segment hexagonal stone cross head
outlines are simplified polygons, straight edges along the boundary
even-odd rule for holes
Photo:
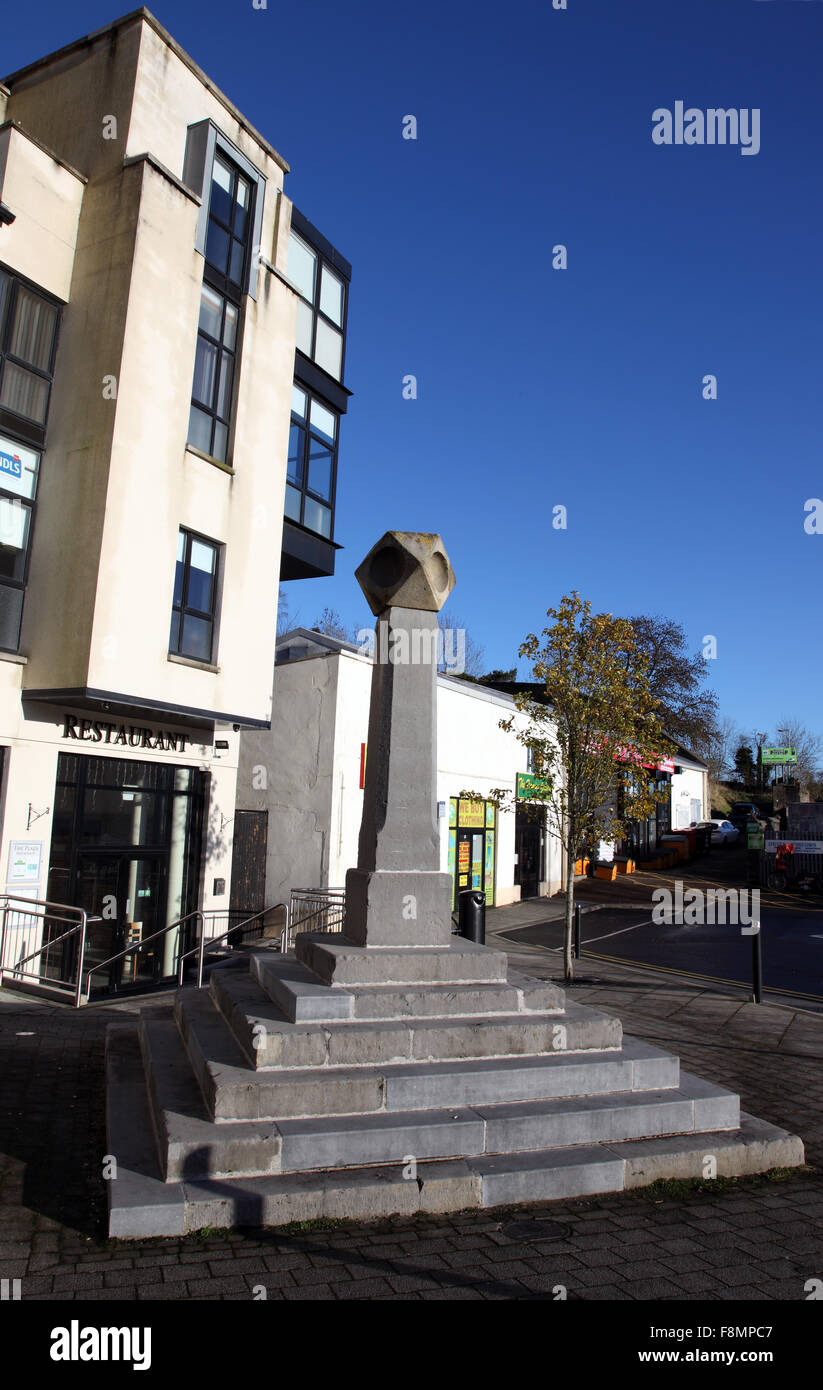
[[[439,534],[392,531],[388,531],[372,548],[355,573],[373,614],[378,616],[389,607],[399,607],[434,612],[441,610],[456,582],[455,575]]]

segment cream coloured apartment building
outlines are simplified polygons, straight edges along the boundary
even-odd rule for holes
[[[92,961],[193,911],[221,912],[240,902],[243,884],[232,894],[232,866],[245,823],[235,817],[239,730],[269,727],[279,579],[333,573],[337,440],[348,393],[342,383],[349,265],[283,195],[286,162],[144,9],[5,78],[0,86],[0,758],[2,762],[1,893],[80,906],[99,918],[89,938]],[[7,964],[39,945],[37,918],[17,916],[5,944]],[[173,955],[171,935],[139,968],[156,975]]]

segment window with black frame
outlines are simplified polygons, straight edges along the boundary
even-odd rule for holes
[[[317,250],[293,230],[290,235],[287,276],[302,297],[298,302],[296,347],[338,382],[342,381],[346,304],[346,282]]]
[[[53,375],[60,307],[18,277],[0,269],[0,650],[18,651],[40,465]]]
[[[329,540],[333,539],[334,503],[337,458],[338,416],[326,404],[295,383],[293,387],[285,505],[285,516]]]
[[[227,462],[239,340],[240,313],[248,268],[254,194],[254,184],[221,152],[216,152],[212,166],[204,267],[188,437],[189,444],[221,462]]]
[[[169,649],[171,654],[210,664],[213,659],[220,546],[194,533],[181,528],[178,537]]]
[[[0,269],[0,409],[5,417],[10,414],[41,428],[45,427],[52,381],[59,307],[20,279]]]

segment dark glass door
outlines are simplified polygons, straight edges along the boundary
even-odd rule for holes
[[[539,894],[541,846],[541,827],[537,821],[522,820],[516,825],[515,842],[517,861],[515,868],[515,883],[521,886],[521,900],[535,897]]]
[[[103,963],[129,946],[149,938],[164,925],[166,863],[163,855],[101,852],[83,852],[76,857],[76,903],[93,918],[88,924],[84,965],[84,972]],[[163,973],[163,941],[162,936],[143,950],[96,971],[91,978],[91,993],[114,992],[159,979]]]

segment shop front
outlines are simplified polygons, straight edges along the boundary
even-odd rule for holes
[[[55,947],[36,957],[30,969],[63,986],[76,979],[78,935],[57,943],[82,908],[88,915],[83,978],[90,971],[91,996],[147,985],[174,974],[179,951],[196,941],[203,911],[207,938],[225,930],[231,878],[238,741],[234,731],[153,721],[148,713],[121,717],[109,711],[75,713],[21,699],[0,681],[0,710],[7,732],[0,734],[0,771],[2,775],[2,856],[7,904],[3,961],[6,971],[53,941]],[[146,942],[145,948],[112,965],[105,964],[125,948]],[[10,687],[13,669],[0,662],[0,674]],[[25,901],[57,905],[25,912]]]
[[[495,904],[495,878],[497,815],[497,803],[489,800],[451,797],[449,801],[448,869],[453,881],[453,908],[457,907],[459,892],[468,889],[477,889],[485,892],[487,907]]]

